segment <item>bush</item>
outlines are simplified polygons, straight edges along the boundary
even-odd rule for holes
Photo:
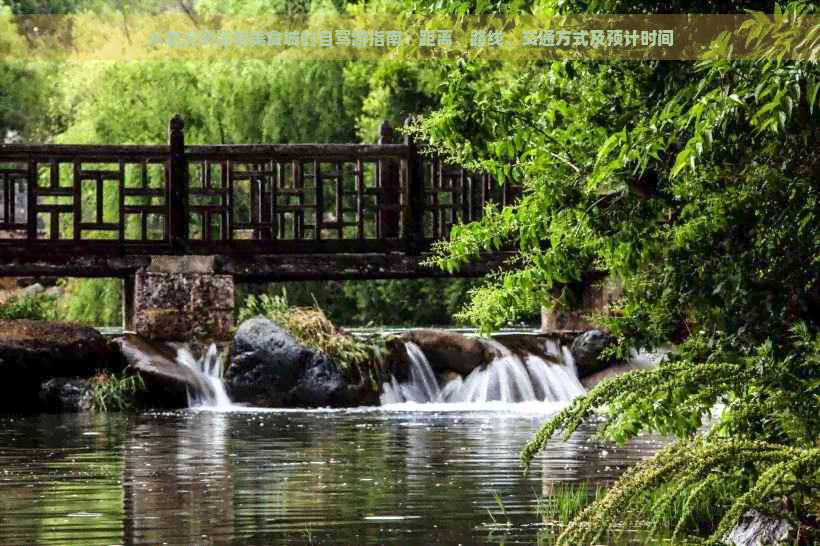
[[[96,278],[86,279],[74,278],[67,281],[65,285],[65,295],[61,307],[64,320],[82,323],[94,326],[120,326],[122,322],[122,280],[113,278]]]
[[[57,319],[57,302],[55,297],[44,294],[34,294],[30,295],[15,295],[4,302],[0,304],[0,319],[24,319],[48,321],[52,321]]]

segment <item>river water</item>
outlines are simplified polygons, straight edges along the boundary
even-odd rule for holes
[[[157,414],[48,415],[29,417],[0,416],[0,544],[5,546],[54,545],[258,545],[307,544],[408,545],[550,544],[550,535],[536,509],[539,497],[560,482],[608,483],[631,464],[654,453],[661,444],[659,438],[640,438],[621,449],[592,442],[589,429],[578,433],[567,443],[557,442],[537,458],[526,477],[519,462],[520,449],[556,407],[544,403],[484,405],[399,405],[343,411],[301,410],[280,411],[195,409]]]

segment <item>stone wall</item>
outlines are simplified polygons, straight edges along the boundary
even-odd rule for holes
[[[584,288],[580,300],[580,304],[571,309],[567,312],[563,312],[557,308],[542,307],[541,320],[541,331],[568,330],[587,330],[599,327],[591,315],[598,313],[608,314],[612,303],[622,294],[619,282],[606,279],[606,280],[589,285]]]
[[[235,300],[233,276],[213,274],[212,261],[209,257],[162,257],[153,259],[150,268],[136,272],[134,286],[133,315],[134,331],[139,335],[156,340],[190,341],[195,340],[222,341],[229,340],[232,327]]]

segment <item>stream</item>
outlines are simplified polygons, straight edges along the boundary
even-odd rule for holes
[[[600,445],[590,439],[590,428],[576,433],[568,443],[553,443],[524,476],[518,456],[523,445],[561,403],[486,403],[478,404],[398,404],[350,410],[280,410],[195,408],[168,413],[42,415],[26,417],[0,416],[0,543],[6,546],[53,545],[261,545],[308,544],[414,545],[549,544],[551,533],[537,512],[538,499],[558,483],[607,484],[627,466],[656,452],[662,441],[644,436],[621,448]]]

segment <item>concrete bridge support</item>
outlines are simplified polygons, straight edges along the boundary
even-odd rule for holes
[[[585,286],[577,303],[566,313],[555,307],[542,306],[541,319],[541,331],[564,330],[586,330],[596,328],[600,326],[595,319],[595,315],[606,315],[610,313],[612,304],[622,293],[620,283],[608,278]]]
[[[229,341],[232,326],[235,301],[233,276],[215,273],[213,256],[152,256],[150,265],[125,280],[123,303],[124,329],[152,339],[182,341]]]

